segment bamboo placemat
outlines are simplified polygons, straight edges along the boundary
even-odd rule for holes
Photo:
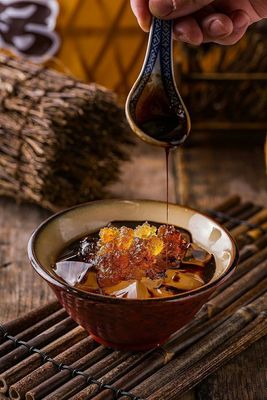
[[[267,209],[248,202],[241,202],[240,197],[232,197],[214,210],[205,210],[231,231],[237,242],[240,250],[240,262],[236,273],[220,287],[191,323],[179,331],[163,346],[145,353],[132,353],[111,350],[95,343],[82,328],[72,321],[58,303],[54,302],[0,326],[0,392],[3,399],[52,400],[84,400],[89,399],[100,400],[119,399],[124,400],[131,399],[166,400],[176,399],[238,354],[267,333],[267,321],[266,317],[267,305]]]

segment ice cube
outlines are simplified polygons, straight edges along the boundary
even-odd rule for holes
[[[92,266],[92,265],[87,263],[75,261],[64,261],[56,263],[56,264],[54,269],[55,273],[71,286],[74,286],[82,280],[88,271]]]

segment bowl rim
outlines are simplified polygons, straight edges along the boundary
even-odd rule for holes
[[[196,209],[171,202],[169,205],[187,210],[192,211],[206,218],[220,227],[229,238],[233,246],[234,255],[233,254],[231,263],[226,271],[214,281],[206,284],[196,289],[183,293],[178,294],[174,296],[166,297],[143,299],[136,299],[120,298],[89,292],[73,287],[66,283],[58,280],[53,275],[48,273],[38,260],[34,248],[35,243],[44,228],[52,221],[73,210],[99,204],[107,204],[116,202],[121,203],[139,203],[167,204],[163,201],[153,200],[140,200],[136,199],[132,200],[122,199],[108,199],[106,200],[99,200],[82,203],[57,212],[46,219],[35,229],[30,238],[28,244],[28,256],[31,264],[35,271],[46,281],[51,284],[77,296],[77,295],[85,299],[101,302],[121,304],[127,304],[132,303],[137,304],[168,302],[173,302],[194,297],[209,291],[214,287],[214,291],[218,285],[226,280],[234,271],[238,263],[239,257],[239,253],[237,244],[235,240],[227,229],[220,225],[217,221]]]

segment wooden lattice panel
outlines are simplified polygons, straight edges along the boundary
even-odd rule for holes
[[[60,12],[58,20],[57,31],[59,33],[62,43],[57,57],[63,64],[60,68],[64,67],[77,77],[84,80],[97,82],[112,89],[120,93],[127,93],[139,72],[142,62],[146,46],[147,35],[141,31],[131,10],[129,0],[59,0]]]

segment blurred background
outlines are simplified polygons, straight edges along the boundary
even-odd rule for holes
[[[206,45],[196,48],[187,45],[175,44],[175,70],[181,91],[192,116],[194,131],[205,132],[206,137],[212,130],[212,138],[215,131],[242,131],[243,141],[251,131],[264,134],[267,124],[266,110],[267,104],[267,26],[266,22],[254,26],[243,40],[235,46],[227,47],[212,45]],[[46,64],[86,82],[96,82],[115,91],[123,102],[139,72],[143,61],[147,42],[147,35],[141,31],[131,10],[129,0],[71,0],[51,0],[45,3],[52,9],[56,4],[59,8],[52,16],[53,21],[48,30],[55,30],[58,42],[54,49],[47,50],[45,42],[36,38],[36,45],[32,47],[32,52],[23,50],[20,54],[40,63],[46,58]],[[32,18],[25,8],[29,2],[22,2],[17,9],[21,14],[18,19],[9,19],[12,31],[19,37],[25,28],[23,21]],[[40,6],[34,18],[41,24],[45,14]],[[18,52],[20,41],[13,41],[13,51]],[[10,47],[10,39],[2,42],[2,47]],[[44,53],[42,57],[35,56],[44,46]],[[9,8],[18,3],[10,0]],[[260,139],[254,135],[250,140]],[[195,137],[200,139],[200,133]]]
[[[178,86],[192,119],[192,132],[186,145],[173,156],[173,169],[177,174],[176,199],[196,205],[206,203],[206,194],[198,188],[208,182],[215,199],[240,191],[248,200],[254,200],[256,192],[260,199],[266,200],[265,194],[266,182],[266,165],[264,149],[266,138],[267,116],[267,46],[266,42],[267,22],[261,22],[250,29],[245,37],[237,45],[228,47],[207,44],[198,48],[175,42],[175,69]],[[131,10],[129,0],[74,0],[22,1],[8,0],[0,3],[0,13],[1,51],[10,54],[16,54],[46,67],[51,67],[83,82],[90,83],[95,82],[115,92],[122,107],[126,97],[142,66],[147,43],[148,35],[141,31]],[[132,197],[151,197],[163,199],[162,187],[166,175],[158,173],[164,169],[164,159],[158,149],[146,147],[139,142],[138,147],[131,150],[132,163],[122,169],[121,182],[115,185],[111,193]],[[146,193],[146,182],[143,190],[139,187],[139,193],[135,194],[137,182],[131,183],[136,175],[140,180],[139,165],[146,166],[146,172],[150,171],[150,178],[162,183],[155,186],[154,194]],[[33,36],[27,35],[28,23],[38,24]],[[61,153],[66,154],[73,148],[73,144],[66,150],[61,141]],[[188,181],[199,182],[188,191]],[[60,174],[60,179],[67,174],[68,166]],[[218,173],[224,185],[217,185]],[[82,187],[88,186],[88,180],[84,179]],[[77,134],[76,143],[83,134]],[[123,188],[126,184],[128,189],[126,194]],[[79,199],[98,197],[86,196]],[[104,118],[103,123],[102,132],[105,127]],[[130,139],[134,136],[128,133]],[[87,160],[84,165],[88,166]]]
[[[194,122],[193,129],[200,131],[225,131],[231,129],[237,131],[242,131],[243,139],[247,132],[258,131],[262,133],[266,130],[267,122],[266,110],[267,106],[267,42],[266,38],[267,30],[267,23],[261,23],[251,29],[245,39],[235,46],[227,47],[208,45],[197,48],[175,44],[175,67],[180,88],[190,111]],[[61,61],[62,65],[52,62],[53,66],[65,68],[78,78],[89,82],[94,81],[112,89],[124,99],[139,73],[144,57],[148,35],[141,31],[130,8],[129,0],[92,0],[88,1],[80,0],[59,0],[60,11],[56,29],[61,39],[61,44],[56,57]]]
[[[206,135],[215,131],[242,131],[243,140],[248,132],[255,131],[264,134],[267,124],[267,55],[267,23],[261,23],[251,29],[245,39],[235,46],[227,47],[208,45],[197,48],[175,44],[175,68],[181,91],[192,116],[194,129],[201,132],[206,131]],[[148,35],[141,31],[131,10],[129,0],[92,0],[88,1],[80,0],[59,0],[60,11],[56,29],[61,39],[61,43],[57,57],[63,65],[51,62],[53,66],[65,68],[80,79],[87,81],[95,81],[115,91],[124,99],[139,73],[144,57]]]
[[[141,31],[131,10],[129,0],[0,0],[0,272],[0,320],[7,321],[54,298],[49,288],[36,277],[29,265],[26,250],[30,234],[52,212],[81,202],[109,197],[166,200],[166,166],[164,150],[147,145],[135,139],[125,120],[123,108],[126,96],[137,77],[143,62],[148,36]],[[257,222],[262,226],[255,232],[266,237],[267,221],[266,141],[267,121],[267,22],[252,26],[242,41],[235,46],[225,47],[213,45],[204,45],[198,48],[175,42],[175,71],[179,89],[192,118],[192,131],[186,144],[171,154],[169,188],[170,200],[206,210],[214,207],[234,195],[234,205],[230,217]],[[228,399],[243,399],[259,386],[260,393],[264,393],[264,378],[255,380],[255,373],[264,363],[263,341],[259,343],[222,371],[202,385],[195,395],[191,393],[184,400],[199,398],[217,398],[230,381]],[[253,247],[255,231],[251,231],[251,236],[246,235],[247,245]],[[228,226],[234,228],[239,224],[230,219]],[[202,391],[203,397],[196,395]]]

